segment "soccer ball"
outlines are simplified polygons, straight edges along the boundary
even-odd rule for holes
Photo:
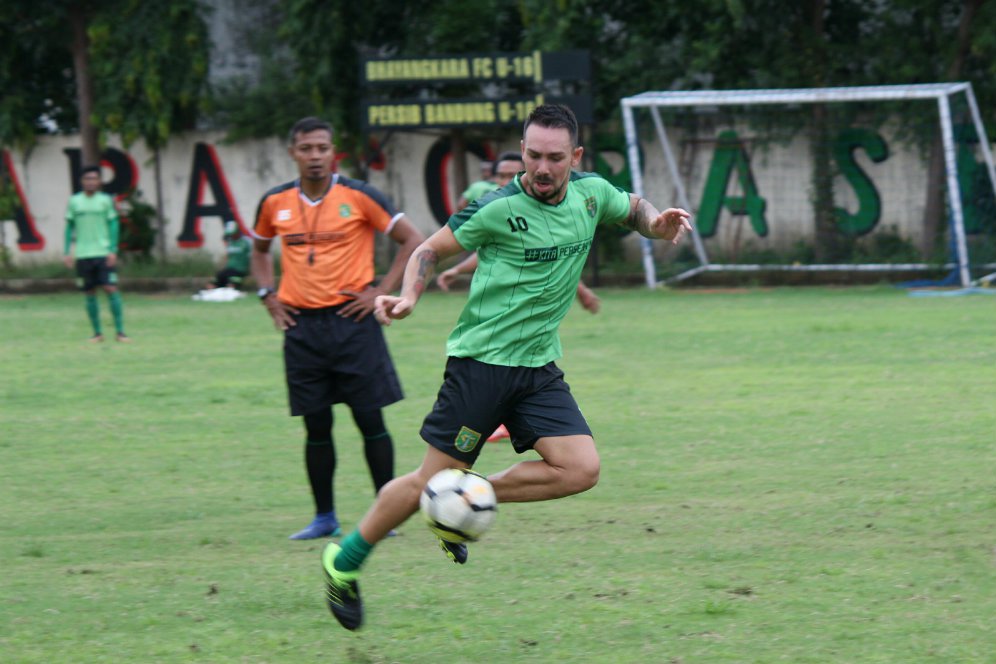
[[[470,470],[450,468],[439,472],[430,479],[423,491],[420,500],[420,509],[430,529],[443,540],[456,543],[478,540],[494,523],[497,513],[497,502],[493,487],[486,478]]]

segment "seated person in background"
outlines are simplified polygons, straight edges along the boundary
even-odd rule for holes
[[[215,288],[230,287],[238,290],[249,271],[249,267],[252,245],[248,237],[243,235],[236,221],[228,219],[224,226],[224,240],[226,248],[226,261],[223,268],[215,275],[214,281],[208,284],[208,288]]]

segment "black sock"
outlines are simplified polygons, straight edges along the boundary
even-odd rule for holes
[[[374,486],[376,493],[394,477],[394,458],[393,441],[384,424],[381,409],[369,411],[352,411],[354,420],[364,439],[364,453]]]
[[[333,479],[336,466],[336,457],[332,434],[332,411],[329,409],[305,415],[304,419],[307,432],[307,438],[305,446],[305,459],[306,469],[314,500],[317,514],[334,511],[334,502]]]

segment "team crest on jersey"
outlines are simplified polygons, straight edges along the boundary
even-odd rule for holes
[[[344,203],[340,205],[339,211],[341,218],[348,218],[351,214],[351,207],[347,204]]]
[[[481,439],[481,434],[466,427],[462,426],[455,439],[455,445],[458,450],[465,453],[473,451],[479,443]]]
[[[291,216],[291,212],[288,208],[283,210],[279,210],[277,216],[277,221],[286,221],[290,220]]]
[[[595,218],[596,213],[597,209],[596,199],[593,195],[585,200],[585,205],[588,213],[591,218]]]

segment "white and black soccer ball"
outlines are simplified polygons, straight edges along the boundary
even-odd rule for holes
[[[430,479],[423,491],[420,500],[420,509],[430,529],[443,540],[456,543],[477,540],[493,525],[497,514],[497,502],[493,487],[487,479],[471,470],[450,468],[439,472]]]

